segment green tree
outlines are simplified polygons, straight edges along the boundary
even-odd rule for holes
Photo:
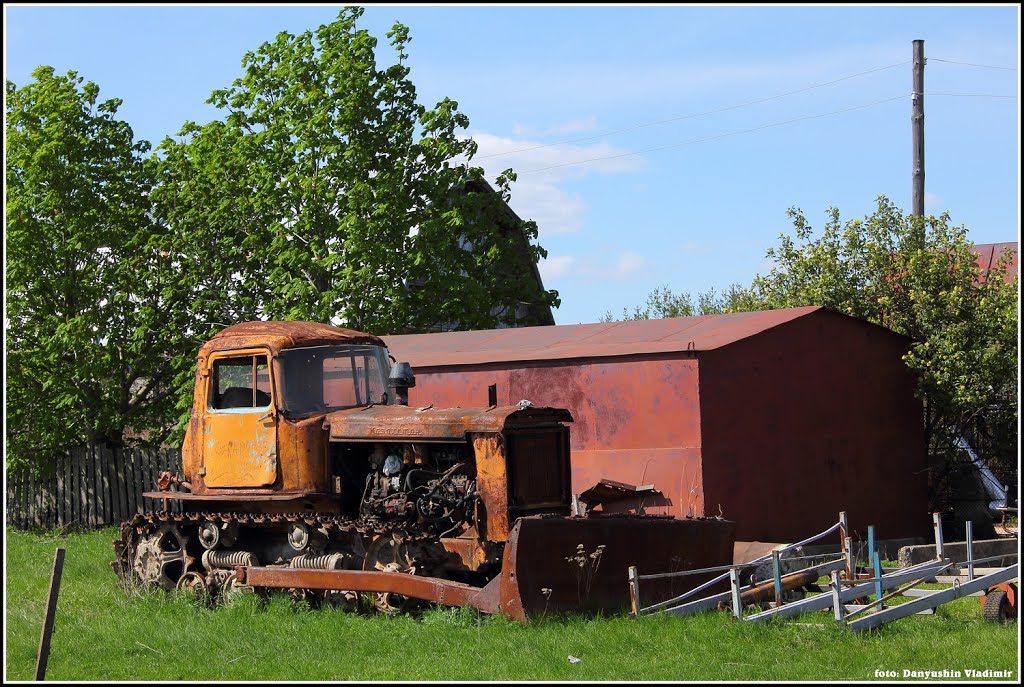
[[[173,379],[179,372],[176,359],[182,344],[180,334],[164,326],[166,302],[162,294],[168,283],[162,255],[146,249],[145,238],[154,225],[148,195],[154,180],[153,166],[145,157],[150,144],[134,140],[130,125],[116,118],[120,99],[99,100],[99,87],[72,72],[60,77],[48,66],[33,71],[34,81],[19,89],[9,80],[6,86],[6,283],[7,421],[8,463],[18,463],[31,450],[54,450],[81,442],[121,446],[130,435],[159,442],[167,428],[167,418],[175,404]]]
[[[244,75],[227,88],[214,91],[208,102],[225,111],[225,120],[202,125],[187,122],[177,139],[164,139],[160,185],[154,196],[167,225],[160,244],[196,268],[188,277],[198,305],[233,304],[225,319],[261,317],[324,321],[381,334],[445,328],[482,328],[515,323],[520,304],[558,305],[557,292],[540,290],[528,274],[545,251],[536,244],[537,225],[516,220],[505,206],[515,174],[505,171],[492,191],[480,168],[469,166],[477,145],[462,133],[469,121],[447,97],[430,110],[417,103],[407,64],[408,29],[397,23],[387,35],[398,59],[388,67],[377,67],[377,40],[356,25],[363,9],[348,7],[331,23],[298,35],[283,32],[243,58]]]
[[[650,292],[642,306],[634,306],[632,313],[625,307],[619,320],[636,320],[657,319],[700,315],[717,314],[741,308],[746,292],[740,284],[732,284],[723,293],[719,293],[713,288],[699,294],[695,304],[689,292],[676,293],[665,283]],[[611,322],[617,320],[609,310],[600,321]]]

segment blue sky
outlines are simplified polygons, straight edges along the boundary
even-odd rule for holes
[[[536,220],[549,258],[540,265],[546,287],[560,291],[557,324],[592,322],[640,303],[658,285],[693,294],[749,281],[768,268],[764,252],[791,228],[785,210],[798,206],[818,229],[831,205],[847,220],[869,214],[881,193],[909,211],[911,188],[911,41],[925,40],[926,213],[946,212],[978,243],[1020,240],[1020,9],[1014,5],[914,6],[406,6],[370,5],[359,24],[379,39],[379,65],[394,59],[384,34],[396,20],[410,28],[409,64],[421,103],[429,107],[445,96],[457,100],[480,147],[477,160],[492,176],[510,166],[520,174],[510,203],[520,216]],[[296,33],[333,21],[339,6],[5,6],[5,77],[21,87],[34,68],[45,63],[61,73],[72,69],[101,87],[101,96],[124,99],[120,114],[141,138],[157,143],[189,120],[203,123],[220,115],[205,99],[241,74],[241,56],[284,30]]]

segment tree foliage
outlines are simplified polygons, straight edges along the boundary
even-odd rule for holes
[[[625,307],[619,320],[639,320],[694,316],[699,315],[718,314],[740,308],[747,293],[740,284],[734,284],[727,288],[723,293],[719,293],[713,288],[699,294],[695,303],[689,292],[676,293],[665,283],[649,293],[643,306],[634,306],[632,312]],[[617,320],[609,309],[600,321],[611,322]]]
[[[185,125],[178,140],[166,139],[160,147],[165,157],[156,201],[167,220],[166,242],[178,256],[195,262],[194,289],[199,301],[231,303],[235,310],[223,319],[259,317],[327,321],[381,334],[445,328],[482,328],[515,323],[518,301],[557,305],[557,292],[543,292],[526,276],[545,251],[535,244],[536,224],[515,220],[504,205],[514,175],[509,171],[500,177],[496,193],[483,181],[482,169],[468,166],[477,144],[460,133],[470,122],[447,97],[430,110],[418,103],[407,65],[408,29],[397,23],[388,35],[397,60],[380,69],[375,54],[377,40],[355,25],[363,10],[349,7],[332,23],[298,35],[283,32],[243,58],[244,75],[227,88],[216,90],[208,101],[226,113],[223,121]]]
[[[534,323],[524,306],[558,306],[557,291],[543,291],[531,276],[545,251],[536,243],[537,225],[519,220],[506,206],[515,174],[507,169],[492,187],[470,162],[477,145],[464,134],[469,119],[447,97],[429,110],[418,103],[407,65],[408,29],[397,23],[388,34],[396,60],[379,68],[376,39],[355,26],[363,10],[349,6],[332,23],[296,36],[284,32],[243,57],[243,76],[209,97],[224,117],[203,125],[187,121],[176,138],[166,138],[154,155],[116,115],[121,100],[98,101],[99,87],[71,72],[62,77],[43,66],[22,89],[7,82],[7,433],[9,462],[40,448],[57,451],[74,444],[180,440],[189,411],[196,349],[217,330],[239,321],[278,318],[329,322],[379,334]]]
[[[50,449],[85,442],[121,445],[128,430],[158,441],[175,402],[172,382],[177,372],[175,354],[181,351],[180,336],[164,327],[165,312],[161,293],[166,286],[160,255],[145,249],[144,241],[153,224],[148,196],[154,176],[153,164],[145,157],[150,144],[134,140],[130,125],[116,118],[120,99],[99,100],[99,87],[72,72],[62,76],[43,66],[33,73],[34,81],[21,88],[7,81],[6,167],[7,427],[8,456],[16,459],[29,449]]]

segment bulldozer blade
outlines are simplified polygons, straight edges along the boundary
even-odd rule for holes
[[[499,613],[523,622],[546,613],[613,613],[629,608],[628,568],[635,565],[641,575],[677,572],[732,564],[735,526],[733,522],[715,518],[677,518],[653,516],[593,514],[586,517],[556,517],[532,516],[518,519],[505,546],[502,570],[499,579]],[[674,576],[643,582],[643,601],[653,603],[675,597],[711,579],[713,574],[704,573],[688,576]]]

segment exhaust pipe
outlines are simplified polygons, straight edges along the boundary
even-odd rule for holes
[[[394,390],[395,405],[408,405],[408,389],[415,386],[415,377],[411,365],[407,362],[396,362],[391,368],[389,376],[389,387]]]

